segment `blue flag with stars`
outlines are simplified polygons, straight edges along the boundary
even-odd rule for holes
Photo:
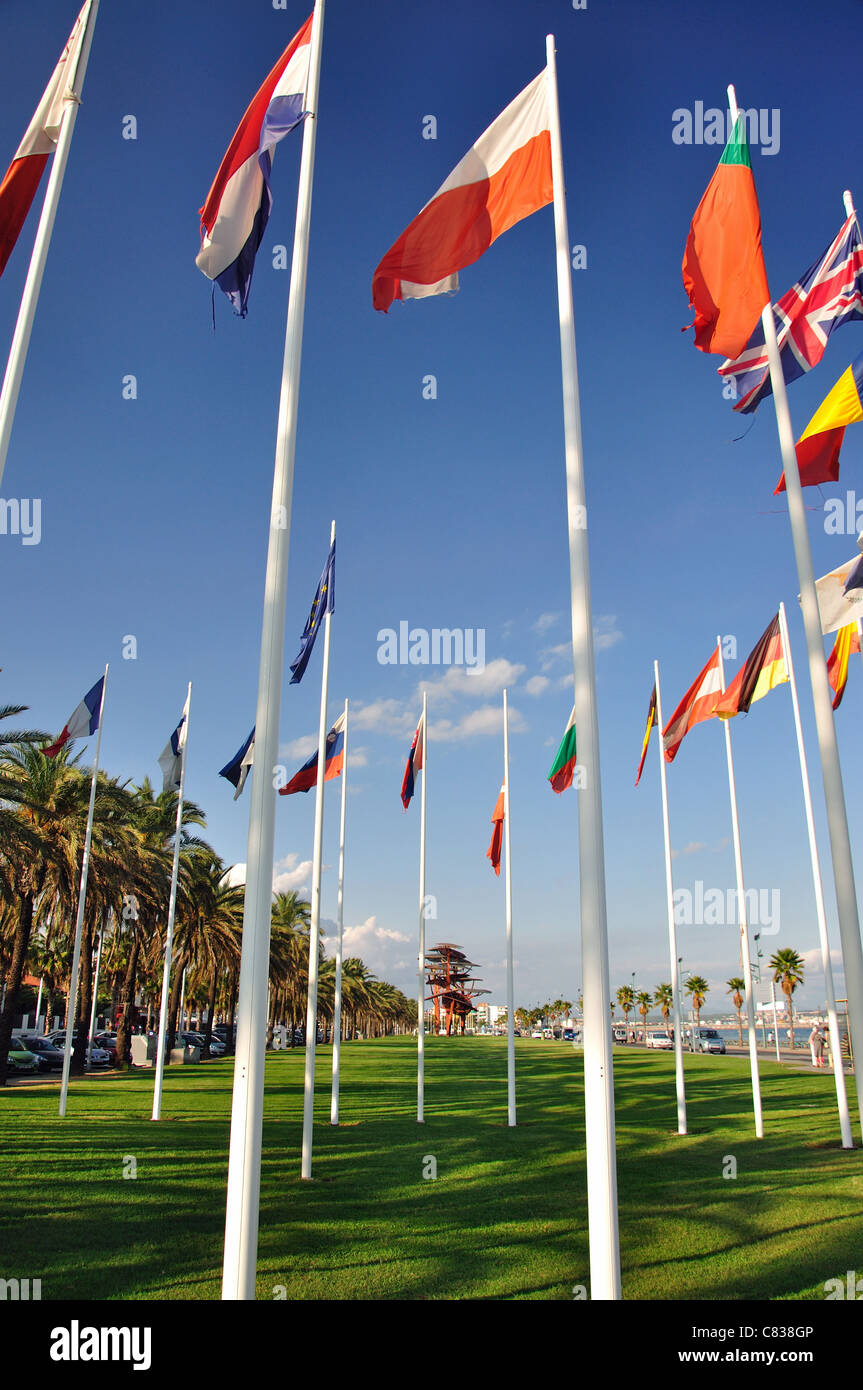
[[[307,621],[302,634],[299,653],[290,668],[292,672],[291,684],[300,682],[308,664],[318,632],[325,614],[334,612],[335,601],[335,539],[331,546],[326,563],[318,585]]]

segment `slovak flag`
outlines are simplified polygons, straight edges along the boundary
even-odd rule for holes
[[[34,200],[44,169],[57,144],[65,108],[70,96],[74,92],[78,66],[93,0],[86,0],[32,120],[0,185],[0,276],[4,270]]]
[[[310,41],[313,15],[309,17],[282,55],[251,102],[236,131],[200,213],[202,246],[196,258],[197,267],[210,279],[218,283],[239,316],[245,317],[256,253],[262,240],[273,202],[269,185],[274,146],[303,120],[310,62]]]
[[[90,690],[68,720],[57,740],[50,746],[42,750],[46,756],[52,758],[71,740],[89,737],[98,730],[104,685],[104,675]]]
[[[406,811],[414,794],[416,774],[423,769],[424,740],[425,736],[424,723],[424,716],[421,715],[413,740],[404,775],[401,791],[401,797],[404,808]]]
[[[186,745],[190,696],[189,692],[179,723],[159,757],[158,762],[163,774],[163,792],[176,791],[180,788],[184,746]]]
[[[376,310],[387,311],[394,299],[413,299],[458,291],[458,271],[478,260],[496,238],[519,221],[553,201],[548,72],[544,69],[505,109],[476,142],[434,196],[393,245],[376,268],[373,278],[373,303]]]
[[[341,774],[344,762],[344,737],[345,717],[344,712],[336,721],[326,737],[324,781],[333,779]],[[317,748],[285,787],[279,789],[279,795],[285,796],[299,792],[307,792],[317,784],[318,749]]]

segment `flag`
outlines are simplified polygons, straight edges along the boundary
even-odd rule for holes
[[[686,733],[696,724],[713,717],[722,694],[719,669],[719,652],[717,648],[681,701],[663,732],[663,748],[666,761],[672,762]]]
[[[270,183],[274,146],[304,119],[310,59],[312,15],[285,50],[248,107],[232,139],[200,214],[202,245],[195,262],[201,271],[222,288],[239,316],[245,317],[255,258],[263,237],[272,206]]]
[[[228,764],[219,771],[219,776],[223,777],[235,786],[234,800],[238,799],[244,788],[249,771],[253,765],[255,732],[254,726],[249,736]]]
[[[44,169],[57,144],[67,99],[75,90],[76,77],[91,7],[91,0],[87,0],[81,10],[32,120],[0,185],[0,276],[5,268],[35,197]],[[7,53],[8,62],[13,57]]]
[[[414,299],[458,291],[458,271],[476,262],[502,232],[553,201],[548,74],[544,69],[493,122],[378,264],[373,277],[373,305],[378,310],[387,311],[394,299]]]
[[[851,214],[827,250],[773,307],[774,318],[785,383],[795,380],[820,362],[829,336],[835,328],[863,315],[863,247],[855,216]],[[757,324],[745,348],[718,368],[718,375],[735,379],[738,399],[733,409],[738,412],[751,413],[772,391],[767,354],[762,326]]]
[[[720,700],[715,711],[719,718],[728,719],[740,713],[748,713],[751,703],[760,699],[777,686],[789,680],[782,644],[778,613],[771,622]]]
[[[182,765],[182,751],[186,744],[187,722],[190,698],[189,693],[179,723],[159,757],[158,762],[163,774],[163,793],[178,790],[180,786]]]
[[[841,376],[815,413],[797,443],[796,450],[801,482],[804,486],[836,481],[839,475],[839,456],[846,425],[863,421],[863,353],[861,353]],[[774,493],[785,491],[784,471]]]
[[[494,827],[490,846],[485,855],[490,859],[496,875],[500,874],[501,853],[503,829],[505,814],[505,786],[503,784],[491,819]]]
[[[425,733],[423,716],[421,715],[413,740],[407,762],[401,790],[401,799],[406,811],[414,794],[416,774],[423,768],[423,758]]]
[[[826,635],[863,617],[863,558],[858,554],[815,582],[821,620],[822,633]]]
[[[834,645],[827,662],[828,675],[831,687],[834,691],[833,710],[838,709],[843,697],[848,674],[849,660],[852,653],[860,654],[860,643],[856,623],[846,625],[838,630]]]
[[[344,760],[344,738],[345,716],[342,712],[326,737],[324,781],[330,780],[342,774]],[[317,784],[318,749],[317,748],[285,787],[279,789],[279,794],[284,796],[299,792],[307,792]]]
[[[647,753],[651,732],[653,727],[656,722],[656,688],[655,683],[651,694],[648,712],[646,729],[644,737],[642,751],[635,784],[637,786],[641,777]]]
[[[573,706],[565,731],[547,779],[551,782],[552,789],[559,794],[572,785],[576,762],[576,739],[575,706]]]
[[[761,243],[761,221],[745,130],[745,117],[739,116],[715,172],[693,216],[682,264],[684,286],[695,314],[695,346],[702,351],[733,357],[742,351],[765,306],[770,302]]]
[[[291,684],[300,682],[304,674],[313,649],[320,624],[320,618],[324,612],[333,613],[335,601],[335,539],[331,546],[325,566],[318,584],[309,615],[301,637],[300,650],[290,668],[292,672]]]
[[[98,730],[104,682],[104,675],[90,690],[72,714],[55,742],[42,750],[45,756],[53,758],[70,740],[89,737]]]

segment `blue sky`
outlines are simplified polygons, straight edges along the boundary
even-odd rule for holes
[[[661,662],[666,716],[708,658],[717,633],[735,636],[743,660],[783,598],[789,612],[813,773],[818,765],[785,499],[771,496],[780,466],[771,402],[751,421],[733,416],[711,358],[693,349],[679,267],[689,223],[721,150],[672,140],[675,110],[723,107],[726,83],[767,115],[770,139],[752,149],[771,292],[778,298],[828,244],[843,221],[842,189],[861,191],[859,148],[846,113],[859,76],[851,45],[813,46],[808,8],[764,0],[732,24],[726,9],[683,2],[516,0],[423,6],[376,0],[372,27],[366,7],[329,0],[325,31],[288,591],[287,661],[292,660],[336,518],[339,538],[329,715],[353,703],[346,908],[350,946],[409,992],[415,978],[418,806],[401,811],[400,782],[425,683],[430,703],[428,888],[439,902],[428,936],[462,943],[499,1001],[503,997],[504,891],[484,856],[502,773],[500,687],[510,687],[516,997],[526,1006],[580,988],[576,792],[555,798],[545,778],[571,706],[562,414],[551,208],[516,226],[462,275],[459,295],[372,311],[373,267],[488,124],[545,64],[545,33],[556,32],[570,234],[588,261],[574,276],[597,655],[612,984],[652,988],[669,975],[656,746],[637,792],[633,787],[656,656]],[[272,248],[292,243],[300,135],[279,146],[272,181],[275,202],[243,322],[219,295],[213,333],[209,284],[195,267],[199,209],[244,107],[308,12],[304,2],[212,0],[207,8],[103,3],[39,306],[3,486],[3,497],[42,499],[41,544],[1,535],[3,698],[29,704],[33,723],[56,731],[110,660],[102,762],[115,775],[157,777],[156,760],[194,682],[187,790],[207,811],[209,839],[229,864],[245,861],[249,803],[216,776],[254,722],[262,593],[289,272],[273,268]],[[781,930],[765,944],[813,953],[804,1003],[824,1000],[789,691],[784,687],[733,726],[746,886],[781,892]],[[689,734],[669,774],[676,886],[734,886],[725,754],[718,725]],[[77,0],[43,0],[37,24],[26,0],[5,0],[0,21],[11,66],[0,103],[0,163],[12,157],[74,19]],[[400,624],[485,630],[484,675],[379,664],[377,633]],[[854,488],[862,438],[849,430],[838,486],[806,492],[815,569],[822,574],[854,552],[854,537],[825,534],[823,498]],[[735,928],[680,928],[684,966],[710,979],[709,1013],[737,969]],[[315,742],[321,660],[317,651],[301,687],[284,688],[280,737],[290,772]],[[279,802],[276,851],[281,884],[306,887],[312,846],[312,797]],[[838,329],[821,365],[788,392],[796,434],[859,349],[863,324]],[[838,721],[853,841],[863,820],[856,766],[863,674],[857,659]],[[32,214],[0,284],[0,337],[9,343],[37,220]],[[328,785],[323,913],[334,916],[339,797]],[[833,943],[838,945],[822,799],[816,786]],[[860,7],[837,0],[832,31],[848,33]],[[125,635],[137,637],[137,660],[121,659]],[[138,399],[122,399],[125,375],[137,376]],[[421,138],[428,114],[437,117],[437,140]],[[426,375],[437,377],[437,399],[422,399]],[[137,140],[122,138],[125,116],[137,118]]]

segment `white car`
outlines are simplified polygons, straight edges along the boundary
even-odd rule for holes
[[[542,1040],[543,1034],[541,1029],[535,1029],[530,1033],[531,1039],[537,1039]]]
[[[648,1048],[668,1050],[673,1049],[673,1040],[665,1031],[653,1031],[647,1033],[646,1044]]]

